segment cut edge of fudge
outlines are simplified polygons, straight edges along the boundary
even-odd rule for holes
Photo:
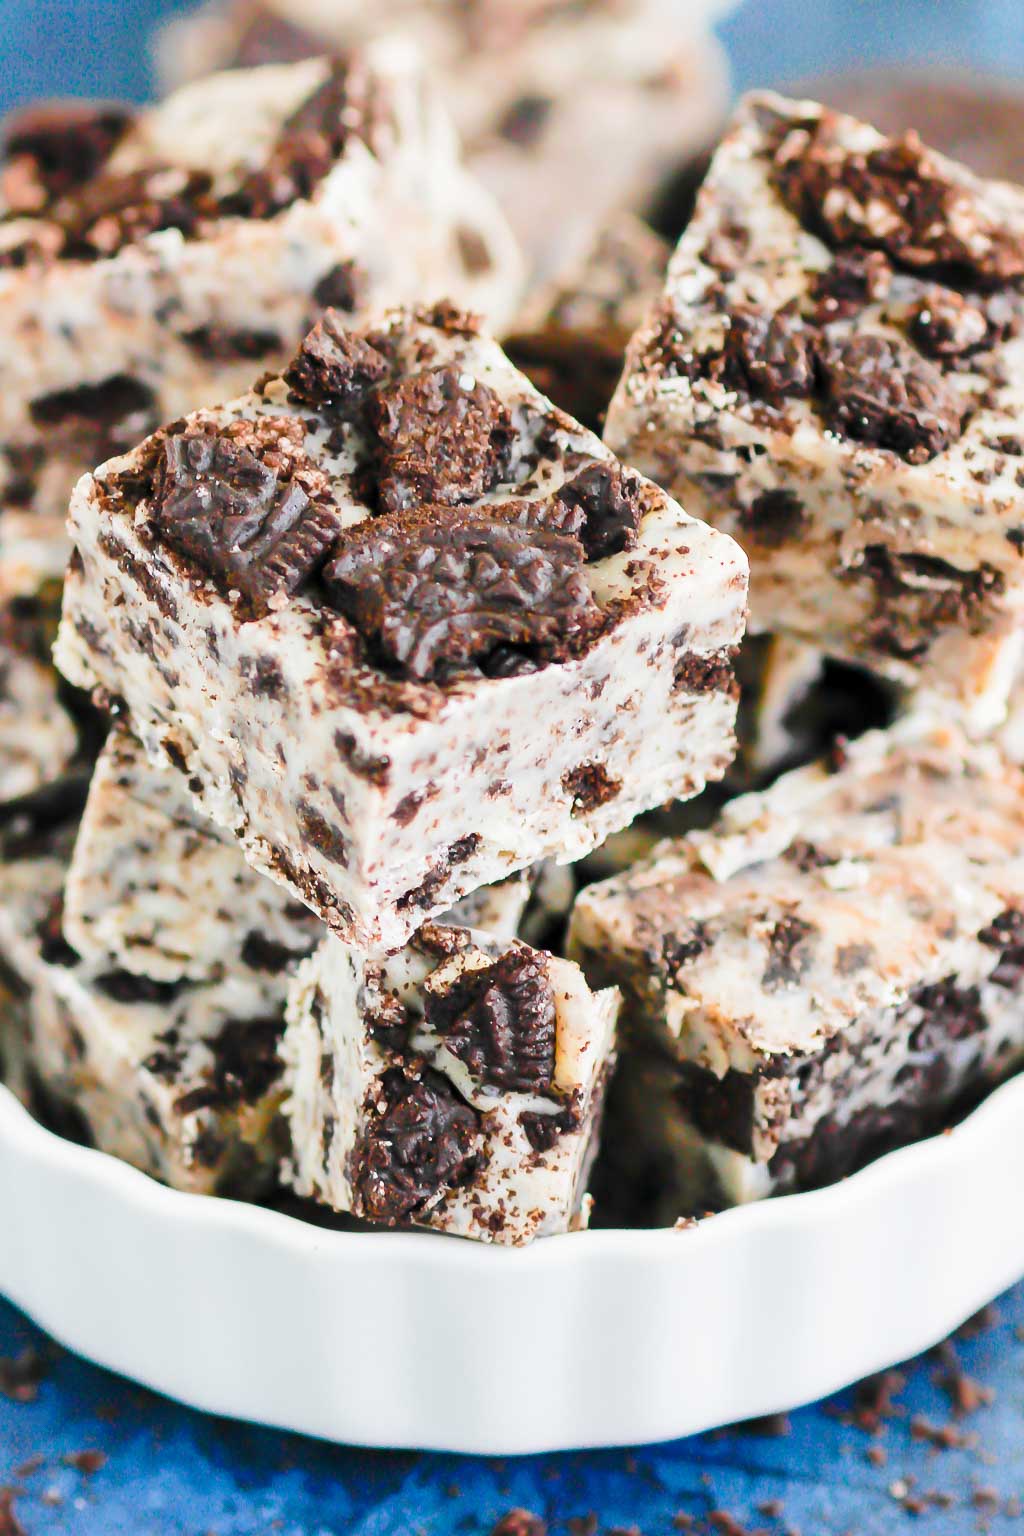
[[[1006,683],[996,652],[1020,627],[1024,514],[1024,359],[1021,236],[1024,232],[1024,190],[987,182],[923,147],[912,133],[891,141],[851,118],[810,103],[759,92],[744,98],[712,162],[693,220],[671,260],[664,294],[631,344],[626,370],[609,412],[607,440],[640,468],[743,541],[753,558],[752,626],[788,630],[912,684],[933,673],[939,691],[970,701],[973,691]],[[986,706],[985,727],[995,721],[1006,694]]]
[[[573,911],[568,950],[595,985],[617,983],[625,994],[622,1029],[636,1077],[666,1104],[664,1134],[652,1131],[654,1147],[672,1145],[696,1207],[820,1185],[851,1171],[872,1154],[937,1129],[960,1103],[982,1093],[1024,1062],[1021,992],[1024,974],[1024,776],[993,744],[973,745],[955,728],[913,718],[849,744],[845,759],[791,772],[763,793],[742,796],[727,805],[714,828],[659,847],[645,864],[581,893]]]
[[[283,1051],[288,1062],[286,1111],[292,1131],[294,1165],[286,1173],[299,1193],[382,1225],[417,1225],[489,1242],[519,1245],[544,1234],[575,1230],[587,1220],[586,1184],[596,1149],[604,1094],[612,1067],[618,996],[614,989],[592,994],[576,966],[518,942],[427,923],[407,949],[376,963],[329,936],[292,985]]]
[[[389,950],[469,891],[546,857],[570,862],[642,810],[721,775],[732,752],[735,697],[731,658],[745,619],[746,560],[735,543],[694,520],[533,390],[471,318],[443,305],[432,311],[392,312],[374,326],[347,332],[329,311],[284,375],[230,406],[178,422],[78,484],[70,514],[77,548],[68,573],[57,663],[72,681],[123,700],[146,751],[183,775],[203,814],[237,835],[251,863],[289,886],[346,939]],[[254,785],[260,754],[275,758],[276,807],[261,805]],[[528,736],[543,721],[547,749]]]

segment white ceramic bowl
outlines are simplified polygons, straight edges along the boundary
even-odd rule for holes
[[[933,1344],[1024,1272],[1024,1081],[1023,1076],[1004,1086],[954,1131],[890,1155],[837,1187],[731,1211],[688,1230],[597,1232],[544,1240],[523,1251],[501,1251],[433,1235],[327,1231],[261,1208],[172,1192],[107,1156],[63,1141],[40,1127],[0,1088],[0,1289],[61,1342],[95,1361],[202,1409],[356,1444],[502,1454],[660,1440],[805,1403]]]

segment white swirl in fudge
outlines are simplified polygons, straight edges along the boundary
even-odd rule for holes
[[[1022,340],[1024,192],[978,178],[922,146],[913,133],[889,140],[854,120],[816,105],[767,95],[747,98],[717,153],[694,218],[671,263],[664,296],[632,346],[627,371],[609,413],[609,442],[745,541],[756,565],[751,604],[756,627],[799,634],[843,656],[864,660],[903,683],[924,684],[976,706],[983,725],[999,718],[1017,649],[1022,588],[1019,552],[1024,536],[1024,344]]]

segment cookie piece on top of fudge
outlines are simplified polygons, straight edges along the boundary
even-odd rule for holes
[[[288,1062],[286,1107],[293,1147],[292,1181],[299,1194],[386,1226],[415,1225],[484,1241],[515,1245],[587,1223],[587,1180],[596,1148],[605,1089],[612,1068],[618,995],[614,990],[592,993],[576,965],[518,942],[428,922],[404,950],[377,962],[329,935],[293,983],[283,1052]]]
[[[715,155],[692,222],[671,260],[664,294],[635,340],[608,418],[608,443],[700,514],[739,537],[752,558],[751,619],[753,628],[791,635],[955,701],[978,728],[999,721],[1024,637],[1024,413],[1024,190],[984,180],[924,147],[912,133],[888,140],[861,122],[811,103],[761,93],[746,98]]]
[[[736,705],[731,659],[745,621],[746,559],[734,541],[696,521],[529,386],[472,318],[443,305],[432,311],[396,311],[356,331],[329,310],[286,371],[232,404],[178,421],[79,484],[71,508],[74,554],[67,579],[57,662],[72,682],[122,698],[146,751],[181,775],[202,814],[236,836],[251,865],[283,883],[349,943],[389,951],[469,892],[547,857],[571,862],[651,806],[696,793],[730,761]]]
[[[601,224],[624,208],[642,210],[714,140],[726,110],[728,75],[724,52],[708,26],[722,4],[672,0],[470,0],[377,0],[371,5],[344,0],[216,0],[170,22],[158,38],[159,73],[171,85],[218,69],[347,49],[384,33],[412,37],[452,111],[472,169],[499,198],[540,279],[549,279],[568,262],[578,261]],[[594,173],[580,174],[584,159]]]
[[[54,784],[0,810],[3,824],[0,893],[0,989],[4,993],[3,1056],[17,1071],[13,1086],[60,1126],[70,1120],[93,1145],[182,1190],[256,1198],[274,1185],[287,1142],[281,1114],[283,1066],[278,1054],[289,982],[298,960],[315,946],[321,929],[307,913],[308,939],[302,952],[284,957],[246,944],[248,911],[240,910],[233,932],[225,916],[218,924],[221,946],[215,980],[159,979],[130,971],[99,949],[87,960],[69,944],[63,921],[63,888],[72,854],[85,779]],[[242,863],[233,846],[223,852],[236,864]]]
[[[581,893],[572,916],[569,948],[594,985],[617,984],[624,992],[623,1033],[635,1058],[636,1103],[663,1102],[659,1125],[645,1125],[644,1142],[651,1159],[658,1142],[681,1206],[664,1217],[829,1182],[880,1152],[940,1128],[959,1103],[986,1090],[1024,1060],[1024,774],[991,743],[971,744],[958,729],[912,717],[887,732],[868,733],[837,759],[791,772],[766,791],[732,800],[713,828],[661,846],[645,864]]]
[[[68,554],[62,522],[77,477],[177,415],[239,394],[261,368],[281,368],[326,304],[359,318],[380,307],[444,293],[506,322],[518,302],[522,267],[513,237],[492,199],[462,167],[453,129],[411,50],[392,39],[349,54],[207,78],[146,110],[60,103],[23,110],[8,125],[0,174],[0,337],[5,383],[0,402],[0,601],[61,573]]]

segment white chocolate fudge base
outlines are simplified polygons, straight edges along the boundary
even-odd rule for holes
[[[56,673],[40,661],[0,646],[0,802],[30,793],[49,781],[58,778],[74,757],[78,748],[78,737],[74,724],[58,699]]]
[[[470,933],[449,958],[439,960],[413,945],[376,966],[331,936],[301,969],[291,993],[283,1052],[288,1063],[286,1112],[291,1129],[294,1163],[290,1177],[297,1191],[345,1212],[381,1217],[368,1207],[358,1169],[378,1141],[389,1144],[377,1118],[387,1110],[389,1086],[396,1072],[404,1084],[441,1080],[441,1091],[477,1113],[471,1148],[476,1166],[453,1184],[443,1181],[404,1211],[401,1220],[481,1241],[516,1244],[577,1227],[586,1220],[585,1185],[596,1146],[603,1094],[614,1059],[614,1030],[619,998],[614,991],[592,994],[575,965],[542,955],[555,1000],[555,1071],[550,1092],[511,1091],[480,1080],[423,1021],[424,995],[433,988],[444,990],[460,977],[497,959],[508,946],[480,933]],[[413,1027],[408,1055],[397,1054],[372,1033],[373,1019],[387,996],[396,996],[420,1024]],[[524,1130],[523,1114],[549,1118],[556,1129],[551,1145],[537,1145]],[[558,1123],[567,1106],[573,1112],[568,1126]]]
[[[994,383],[979,364],[943,375],[971,412],[960,437],[921,464],[828,429],[808,398],[787,398],[778,411],[710,378],[678,376],[651,362],[652,345],[671,333],[680,356],[721,346],[734,310],[772,314],[805,298],[812,283],[833,264],[831,247],[803,226],[772,183],[769,138],[758,114],[776,112],[811,121],[822,111],[816,104],[758,94],[742,104],[715,155],[695,215],[671,260],[663,298],[631,344],[626,371],[609,410],[606,437],[612,447],[700,515],[740,537],[751,558],[751,628],[788,633],[838,656],[873,667],[904,686],[922,685],[969,712],[979,732],[999,723],[1019,655],[1024,574],[1015,540],[1024,518],[1019,426],[1024,412],[1024,338],[999,342]],[[830,324],[830,336],[870,334],[900,340],[901,332],[892,318],[923,292],[923,281],[897,267],[889,294]],[[971,193],[988,217],[1024,230],[1024,195],[1000,183],[981,183],[936,155],[935,164]],[[770,522],[758,532],[760,497],[789,492],[799,525],[788,534]],[[885,141],[852,118],[838,118],[840,139],[847,149],[870,152]],[[1002,595],[989,588],[961,609],[957,593],[990,573],[1005,586]],[[860,208],[868,245],[884,230],[887,208]],[[929,603],[945,598],[952,613],[923,619]],[[886,560],[893,562],[900,584],[895,595],[887,589]]]
[[[661,1054],[677,1074],[676,1111],[699,1139],[723,1143],[715,1171],[727,1200],[818,1182],[877,1138],[911,1139],[916,1125],[933,1126],[947,1104],[1011,1071],[1024,1056],[1016,928],[1024,928],[1024,780],[993,745],[973,746],[957,731],[912,718],[889,732],[874,732],[849,747],[849,761],[834,774],[821,765],[787,774],[766,792],[730,801],[713,829],[661,846],[646,864],[580,894],[573,914],[569,947],[595,985],[617,982],[628,995],[623,1024],[644,1050]]]
[[[213,586],[123,516],[106,512],[101,481],[86,477],[75,490],[70,520],[78,554],[68,573],[57,663],[69,680],[125,699],[135,732],[155,763],[172,764],[183,776],[201,814],[234,834],[252,866],[286,885],[346,941],[375,952],[398,949],[424,920],[447,910],[469,892],[547,858],[571,863],[650,807],[698,793],[709,778],[721,777],[732,754],[735,708],[729,657],[743,632],[746,560],[736,544],[689,517],[652,487],[633,547],[583,567],[598,605],[625,599],[624,610],[582,656],[520,676],[478,679],[416,691],[412,709],[400,713],[374,701],[380,675],[363,666],[367,696],[354,705],[332,683],[331,653],[318,626],[331,614],[306,594],[247,624]],[[550,409],[490,341],[412,327],[397,331],[416,359],[428,340],[436,364],[452,363],[492,389],[516,411]],[[205,419],[221,422],[307,415],[277,382]],[[346,460],[330,457],[318,426],[311,452],[351,523],[366,517],[366,507],[351,500]],[[560,416],[556,435],[567,451],[608,461],[598,439]],[[569,477],[563,463],[546,459],[532,469],[531,495],[553,495]],[[579,786],[596,769],[603,791],[589,798]],[[130,456],[103,467],[105,475],[132,467]],[[259,688],[260,672],[273,674],[274,689]]]
[[[137,981],[125,973],[75,960],[74,954],[44,943],[40,931],[57,909],[67,864],[67,840],[53,853],[0,865],[0,957],[28,991],[19,999],[13,1027],[22,1033],[15,1056],[22,1064],[21,1075],[42,1085],[45,1098],[78,1113],[94,1145],[174,1187],[188,1191],[256,1198],[274,1183],[285,1143],[280,1111],[283,1088],[276,1052],[283,1020],[288,974],[268,975],[247,969],[237,957],[220,983],[174,989]],[[242,1043],[247,1023],[252,1027],[251,1043]],[[233,1074],[233,1066],[250,1075],[249,1082]]]
[[[366,58],[397,120],[388,145],[377,155],[355,136],[310,196],[265,219],[224,216],[203,238],[187,238],[177,230],[155,232],[99,261],[64,260],[0,269],[0,347],[6,384],[0,403],[0,601],[15,592],[33,592],[44,578],[61,572],[70,552],[62,525],[75,479],[111,453],[111,430],[86,422],[48,424],[34,419],[34,408],[69,391],[126,378],[148,402],[146,419],[133,430],[131,418],[118,425],[116,441],[126,446],[160,423],[243,391],[258,370],[282,367],[323,307],[314,290],[330,272],[351,264],[356,319],[387,305],[448,296],[504,326],[518,303],[524,273],[514,238],[492,197],[460,165],[455,137],[440,103],[426,87],[411,51],[393,39],[370,47]],[[327,77],[325,60],[204,79],[142,115],[108,162],[109,174],[131,173],[156,163],[213,173],[229,190],[239,170],[258,166],[290,113]],[[7,504],[3,493],[12,476],[5,452],[20,460],[42,448],[45,458],[33,472],[30,506]],[[0,222],[0,252],[36,227],[30,218]],[[245,338],[262,338],[258,364]],[[195,338],[214,336],[212,351]]]
[[[221,981],[241,951],[253,969],[275,971],[308,955],[319,940],[320,925],[312,914],[277,885],[249,869],[234,844],[207,826],[198,824],[188,795],[178,775],[153,768],[136,742],[123,728],[114,728],[97,762],[65,887],[64,930],[69,943],[89,963],[122,969],[158,982]]]

